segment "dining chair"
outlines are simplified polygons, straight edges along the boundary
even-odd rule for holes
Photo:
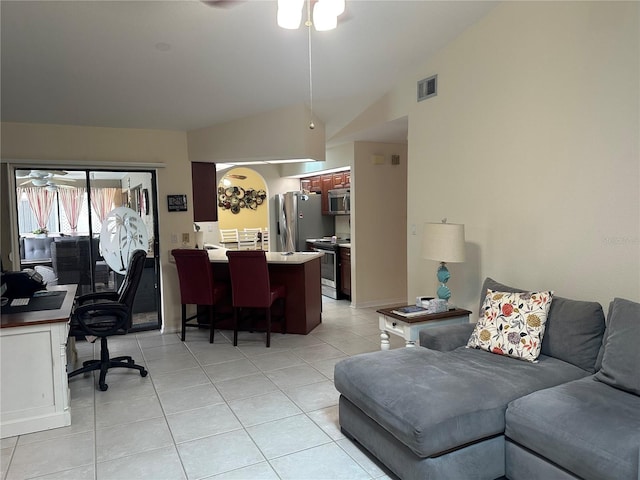
[[[257,250],[258,233],[255,231],[248,231],[246,230],[238,233],[238,250]]]
[[[226,283],[219,281],[215,281],[213,270],[207,251],[198,249],[175,249],[170,252],[174,257],[178,273],[181,299],[181,340],[185,341],[186,327],[202,327],[202,323],[187,323],[193,320],[197,321],[206,314],[208,318],[208,325],[210,330],[209,343],[213,343],[216,318],[216,306],[220,305],[229,294],[229,289]],[[199,306],[207,306],[207,312],[200,311],[188,317],[186,309],[188,304]]]
[[[112,368],[125,368],[138,370],[142,377],[146,377],[148,372],[143,366],[135,364],[131,356],[122,356],[111,358],[108,351],[107,337],[127,334],[132,325],[132,308],[135,297],[142,275],[147,254],[145,250],[136,250],[131,255],[123,282],[117,292],[111,291],[95,292],[77,297],[70,323],[70,336],[92,336],[100,338],[100,359],[94,359],[83,362],[83,367],[69,373],[68,378],[95,370],[99,370],[99,387],[101,391],[105,391],[109,388],[105,381],[108,370]]]
[[[266,228],[262,230],[261,235],[261,249],[264,251],[269,251],[269,232],[268,228]]]
[[[221,245],[227,248],[231,248],[232,247],[237,248],[238,244],[238,239],[239,241],[238,234],[239,234],[238,229],[220,229],[220,241]]]
[[[273,305],[278,301],[281,307],[281,314],[280,319],[283,333],[286,333],[285,301],[286,295],[286,289],[284,285],[271,285],[265,252],[257,250],[247,251],[227,251],[232,290],[232,300],[234,324],[234,330],[233,345],[237,346],[239,324],[242,314],[248,311],[257,310],[263,310],[265,318],[266,342],[266,348],[270,347],[271,327],[272,314],[271,310]]]

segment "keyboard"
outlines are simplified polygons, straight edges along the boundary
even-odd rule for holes
[[[10,304],[13,307],[20,306],[24,306],[28,305],[30,299],[28,298],[16,298],[12,300]]]

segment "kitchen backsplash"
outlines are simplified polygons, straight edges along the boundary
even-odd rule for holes
[[[350,229],[350,215],[341,215],[339,216],[335,216],[335,235],[340,238],[351,238]]]

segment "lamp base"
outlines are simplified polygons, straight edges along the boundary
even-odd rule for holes
[[[445,285],[441,284],[437,290],[437,294],[439,299],[447,300],[448,301],[451,296],[451,292],[449,288]]]
[[[437,272],[437,277],[440,282],[440,285],[437,291],[438,298],[445,300],[448,300],[451,296],[451,291],[446,285],[450,277],[450,274],[446,266],[446,262],[441,262],[440,266]]]

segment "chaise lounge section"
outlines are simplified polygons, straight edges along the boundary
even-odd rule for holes
[[[566,415],[558,414],[558,426],[562,418],[576,418],[583,407],[579,401],[572,404],[570,392],[580,400],[583,389],[593,389],[593,399],[610,398],[619,408],[612,412],[616,420],[640,433],[640,428],[626,415],[640,416],[638,395],[604,391],[615,389],[595,380],[594,374],[606,357],[606,348],[601,350],[605,328],[604,312],[598,303],[578,301],[555,297],[550,306],[539,357],[535,363],[465,347],[475,324],[446,326],[423,330],[420,337],[422,348],[374,352],[345,359],[335,366],[335,385],[340,393],[339,420],[344,433],[358,442],[402,479],[460,478],[497,478],[505,475],[511,478],[572,478],[576,460],[565,462],[566,458],[587,454],[579,448],[565,450],[558,445],[572,439],[557,435],[555,444],[543,435],[550,429],[538,417],[552,418],[559,398],[567,398]],[[610,459],[621,465],[609,471],[623,473],[624,477],[598,477],[601,471],[586,461],[577,460],[584,468],[575,470],[577,476],[585,478],[638,478],[638,439],[633,430],[623,428],[621,438],[614,438],[615,419],[607,419],[606,423],[613,426],[605,436],[598,420],[587,420],[580,423],[591,435],[604,435],[610,445],[625,442]],[[524,292],[498,283],[488,277],[481,291]],[[604,400],[587,413],[596,414],[607,407]],[[592,445],[605,445],[603,440]],[[589,404],[589,396],[581,401]],[[536,434],[535,424],[540,425]]]

